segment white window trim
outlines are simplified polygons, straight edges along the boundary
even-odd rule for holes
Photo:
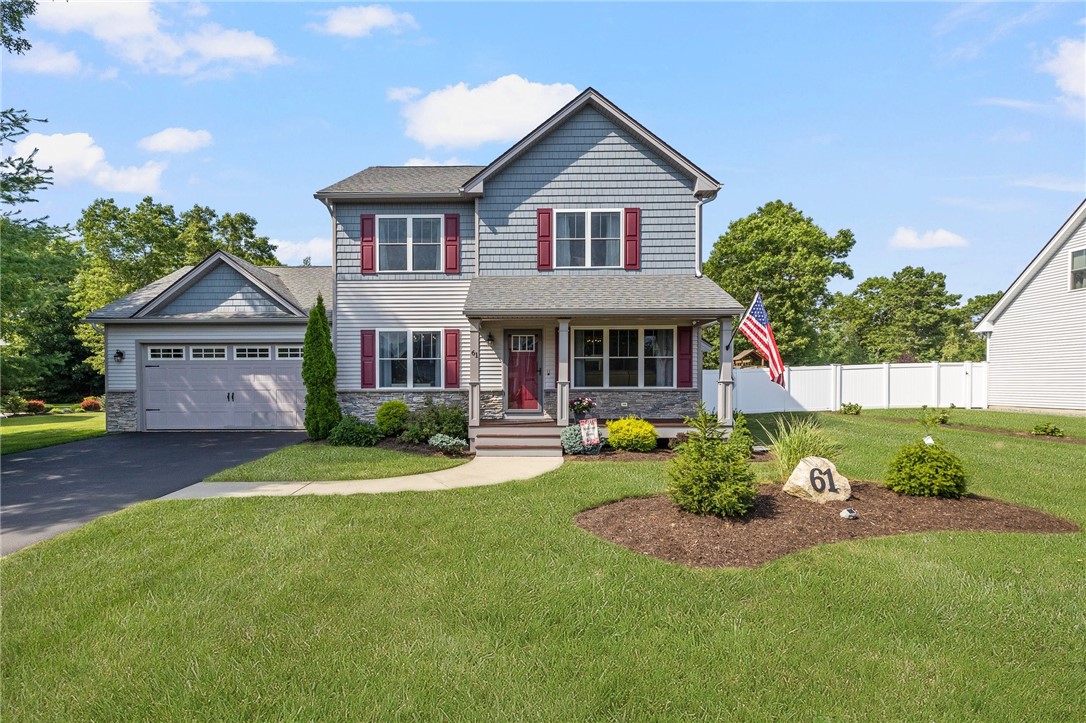
[[[188,354],[188,359],[194,361],[200,362],[207,361],[226,361],[229,357],[226,345],[194,345],[189,347]],[[207,351],[210,350],[222,350],[222,357],[204,356],[199,357],[194,355],[194,351],[198,349]]]
[[[147,346],[147,361],[181,361],[187,359],[187,354],[184,346],[167,345],[158,344]],[[181,349],[181,357],[152,357],[152,350],[164,350],[166,349],[172,350]]]
[[[267,361],[272,359],[271,349],[271,345],[258,344],[254,345],[242,344],[233,347],[233,360],[256,361]],[[238,354],[239,349],[266,349],[268,352],[268,356],[249,356],[239,357]]]
[[[443,248],[445,236],[444,218],[443,214],[382,214],[375,216],[374,224],[375,252],[375,267],[378,273],[391,274],[395,273],[444,274],[443,261]],[[407,242],[407,269],[381,269],[381,257],[380,220],[385,219],[400,219],[402,218],[407,220],[406,238]],[[438,219],[440,228],[438,240],[438,268],[431,270],[414,270],[413,265],[413,219]]]
[[[1086,283],[1083,287],[1075,289],[1074,284],[1074,275],[1076,271],[1080,271],[1086,274],[1086,268],[1076,270],[1074,267],[1074,258],[1076,254],[1083,254],[1086,258],[1086,249],[1072,249],[1068,257],[1069,271],[1068,279],[1069,291],[1076,292],[1086,291]]]
[[[678,326],[665,325],[613,325],[609,326],[587,325],[570,328],[570,388],[578,390],[626,390],[639,389],[662,390],[677,389],[678,365]],[[637,329],[638,333],[638,386],[611,386],[609,376],[610,347],[609,332],[613,330]],[[645,357],[644,348],[644,333],[646,329],[669,329],[673,331],[672,372],[672,384],[667,386],[646,386],[644,382]],[[604,382],[603,386],[577,386],[575,380],[575,363],[578,358],[576,354],[574,333],[579,330],[603,330],[603,368]],[[655,359],[659,357],[647,357]]]
[[[444,366],[444,328],[380,328],[375,330],[375,363],[376,389],[391,391],[411,389],[416,389],[422,391],[441,391],[445,389]],[[381,386],[381,355],[380,336],[384,333],[404,333],[408,334],[407,345],[407,366],[407,386]],[[414,361],[412,337],[413,333],[436,333],[438,337],[438,354],[436,358],[439,382],[436,386],[414,386]]]
[[[552,264],[554,269],[625,269],[625,216],[624,209],[604,208],[576,208],[574,209],[554,209],[552,222],[553,230],[553,253]],[[617,265],[609,266],[597,266],[591,265],[591,213],[619,213],[619,234],[618,238],[619,250],[619,260]],[[585,215],[585,266],[562,266],[558,264],[558,225],[557,218],[558,214],[569,214],[572,213],[581,213]],[[597,327],[583,327],[587,328],[599,328]]]

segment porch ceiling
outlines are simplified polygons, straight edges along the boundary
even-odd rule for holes
[[[630,317],[681,317],[693,320],[709,320],[741,314],[744,310],[735,300],[708,278],[689,275],[663,275],[641,274],[603,275],[576,274],[548,275],[534,276],[485,276],[472,278],[463,312],[469,318],[566,318],[590,316],[623,318]]]

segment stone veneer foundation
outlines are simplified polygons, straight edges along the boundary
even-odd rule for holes
[[[467,411],[468,401],[468,391],[451,391],[441,390],[429,391],[415,390],[393,391],[384,390],[380,391],[360,391],[338,392],[339,403],[343,412],[365,421],[373,421],[378,407],[383,403],[390,400],[400,400],[405,402],[411,410],[423,405],[427,399],[440,403],[454,404]]]
[[[135,391],[110,391],[105,394],[106,432],[134,432],[139,430],[138,408]]]
[[[598,405],[592,410],[592,416],[602,419],[614,419],[631,415],[649,419],[673,419],[680,421],[684,418],[695,414],[698,403],[702,398],[700,389],[671,389],[663,390],[630,389],[626,390],[575,390],[570,393],[571,398],[588,397],[594,400]],[[628,406],[620,406],[624,401]]]

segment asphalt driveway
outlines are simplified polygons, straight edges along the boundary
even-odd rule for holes
[[[221,470],[257,458],[305,438],[304,432],[182,432],[114,434],[0,457],[0,554],[4,555],[79,526],[98,517],[140,501],[158,498],[197,482]]]

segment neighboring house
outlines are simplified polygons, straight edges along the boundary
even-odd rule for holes
[[[978,324],[975,331],[984,334],[988,341],[988,403],[990,407],[1086,410],[1086,201],[1083,202]]]
[[[340,401],[344,411],[369,420],[383,401],[403,398],[413,408],[427,400],[455,403],[467,409],[474,444],[489,434],[498,446],[515,421],[549,425],[549,438],[567,424],[569,395],[593,397],[601,420],[631,414],[679,423],[701,401],[701,328],[717,323],[729,324],[744,308],[700,272],[702,205],[716,197],[720,183],[590,88],[487,166],[370,167],[314,194],[331,212],[334,249],[331,314]],[[185,380],[202,368],[191,355],[208,337],[191,327],[176,336]],[[146,326],[141,333],[126,332],[127,352],[147,356],[163,337]],[[718,394],[721,419],[731,423],[731,358],[725,354]],[[130,365],[122,388],[113,384],[121,373],[110,363],[109,390],[147,387],[157,372],[144,372],[144,381]],[[282,314],[304,314],[303,299],[296,305],[276,304],[262,286],[254,299]],[[124,428],[150,429],[145,392],[142,412],[127,418]],[[143,303],[174,286],[169,277],[139,292]],[[270,319],[246,317],[246,325],[232,324],[231,331],[265,326]],[[218,307],[205,306],[206,328],[215,330]],[[248,347],[251,341],[225,333],[213,338]],[[112,324],[106,329],[109,348],[119,346]],[[126,312],[140,304],[129,297],[120,303]],[[301,269],[258,269],[272,275]],[[244,274],[232,281],[256,284]]]
[[[87,319],[105,334],[106,366],[106,418],[108,431],[144,431],[198,429],[295,429],[302,428],[305,392],[301,377],[302,344],[309,312],[321,292],[330,308],[332,300],[332,269],[328,267],[258,267],[220,250],[195,267],[187,266],[89,315]]]
[[[768,361],[762,353],[756,349],[748,349],[735,355],[733,361],[733,366],[737,368],[768,367]]]

